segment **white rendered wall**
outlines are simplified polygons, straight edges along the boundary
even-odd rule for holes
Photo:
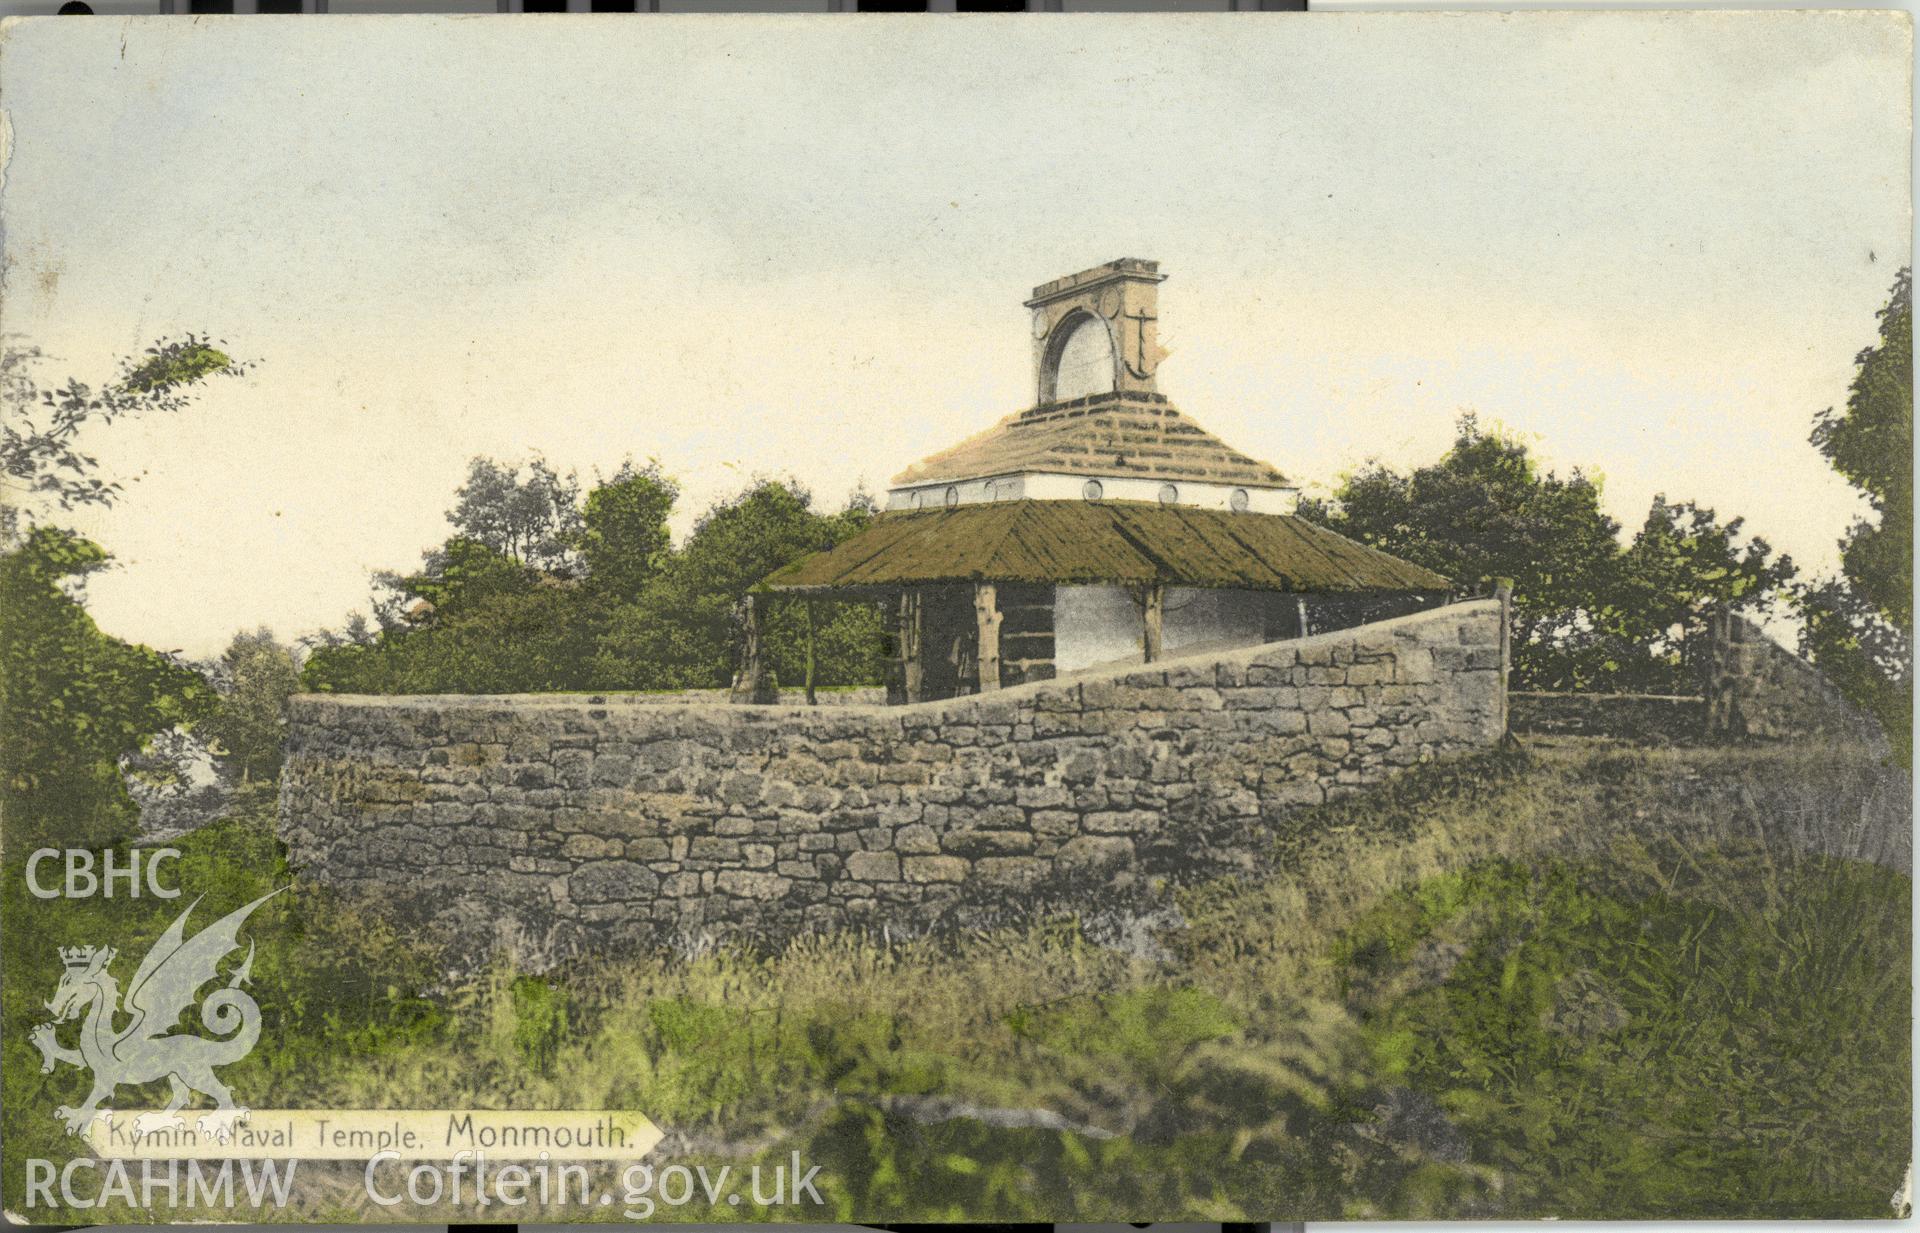
[[[1055,669],[1060,673],[1142,660],[1143,611],[1126,588],[1117,586],[1059,586],[1055,588],[1054,609]],[[1165,655],[1256,645],[1265,640],[1263,592],[1170,587],[1164,600],[1162,649]]]
[[[969,480],[900,487],[888,490],[887,510],[939,509],[947,506],[1022,499],[1082,501],[1089,478],[1096,478],[1101,487],[1101,499],[1149,502],[1161,502],[1163,489],[1171,483],[1175,494],[1171,505],[1232,511],[1235,492],[1246,493],[1247,512],[1265,514],[1293,514],[1297,505],[1299,490],[1141,478],[1136,476],[1100,477],[1035,472]]]
[[[1102,664],[1135,661],[1142,659],[1142,613],[1125,588],[1114,586],[1062,586],[1054,588],[1054,656],[1056,673],[1074,672]]]

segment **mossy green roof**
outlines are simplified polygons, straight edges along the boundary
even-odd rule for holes
[[[1232,512],[1134,502],[1021,500],[967,505],[935,511],[882,513],[867,529],[827,551],[816,553],[770,575],[761,585],[776,590],[813,591],[967,581],[1148,584],[1301,592],[1442,591],[1451,585],[1445,577],[1296,517]]]

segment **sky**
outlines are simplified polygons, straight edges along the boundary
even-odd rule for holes
[[[684,485],[678,528],[758,475],[793,476],[831,505],[1034,400],[1026,298],[1035,284],[1124,255],[1162,262],[1160,389],[1199,424],[1320,493],[1370,458],[1405,467],[1437,458],[1465,410],[1522,437],[1551,466],[1598,476],[1610,514],[1637,528],[1656,494],[1711,505],[1818,573],[1863,503],[1806,442],[1814,413],[1839,403],[1910,242],[1911,28],[1904,13],[1229,14],[890,19],[813,17],[103,18],[10,23],[0,39],[0,331],[54,356],[39,375],[97,381],[157,337],[207,331],[256,366],[244,379],[214,381],[189,411],[92,430],[81,443],[127,491],[114,509],[69,518],[118,560],[89,584],[89,609],[111,634],[200,657],[259,624],[295,638],[366,608],[371,570],[412,567],[439,540],[469,457],[545,458],[586,478],[653,457]]]

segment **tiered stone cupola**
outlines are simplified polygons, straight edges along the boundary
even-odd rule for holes
[[[1026,305],[1033,311],[1036,404],[897,475],[887,497],[889,510],[918,510],[1006,500],[1118,500],[1267,514],[1290,514],[1297,504],[1297,489],[1278,469],[1238,452],[1188,418],[1156,389],[1156,372],[1164,352],[1158,341],[1158,286],[1165,279],[1156,262],[1129,257],[1039,285]]]

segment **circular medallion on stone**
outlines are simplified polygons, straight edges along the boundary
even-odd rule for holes
[[[1160,503],[1169,505],[1177,503],[1179,496],[1179,491],[1176,485],[1171,483],[1166,483],[1161,486],[1158,493],[1158,499]]]
[[[1243,488],[1235,488],[1230,497],[1230,507],[1235,512],[1246,512],[1250,506],[1250,494]]]
[[[1104,490],[1102,483],[1096,479],[1089,479],[1083,485],[1082,492],[1083,498],[1087,500],[1098,500],[1102,498]]]

